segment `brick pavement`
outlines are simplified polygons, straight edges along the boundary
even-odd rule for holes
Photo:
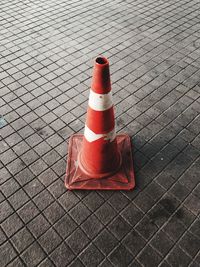
[[[195,267],[200,265],[200,187],[199,183],[200,163],[200,68],[200,35],[199,18],[200,2],[196,0],[165,1],[148,0],[128,1],[48,0],[2,0],[0,12],[0,137],[0,182],[1,186],[0,197],[0,266],[29,266],[49,267],[54,266],[87,267],[132,266],[186,266]],[[63,182],[66,164],[66,153],[67,141],[70,135],[83,130],[91,76],[92,59],[101,54],[110,58],[114,98],[116,106],[116,122],[118,131],[128,132],[132,137],[137,188],[129,192],[70,192],[65,189]]]

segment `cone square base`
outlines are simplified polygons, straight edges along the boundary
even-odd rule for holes
[[[72,190],[76,189],[87,190],[130,190],[134,188],[135,184],[135,179],[134,174],[133,163],[130,138],[128,135],[124,134],[117,135],[116,139],[117,139],[118,148],[121,154],[122,158],[122,164],[119,170],[114,174],[109,177],[100,179],[95,179],[88,176],[79,168],[78,163],[78,155],[80,151],[83,139],[83,135],[77,134],[71,136],[69,141],[68,152],[68,158],[66,171],[65,182],[67,189]]]

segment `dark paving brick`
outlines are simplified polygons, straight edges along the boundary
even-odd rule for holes
[[[19,257],[17,258],[6,266],[10,267],[19,267],[23,266],[24,267],[25,265]]]
[[[130,251],[133,256],[137,255],[139,251],[143,248],[146,242],[142,236],[138,234],[138,232],[134,230],[132,230],[123,240],[122,242],[125,247]]]
[[[47,258],[45,260],[41,262],[38,266],[43,267],[53,267],[54,266],[52,262],[53,261],[49,261],[51,260]]]
[[[7,218],[8,216],[14,212],[12,208],[6,199],[5,201],[4,201],[1,203],[0,204],[1,213],[0,214],[0,222],[1,222]]]
[[[163,232],[161,231],[157,233],[152,239],[150,243],[150,245],[159,251],[163,256],[167,254],[167,253],[171,248],[173,245],[173,241]]]
[[[104,223],[102,224],[106,224],[108,223],[115,217],[117,213],[116,212],[108,203],[104,203],[95,213],[98,218]]]
[[[86,234],[90,239],[92,239],[100,232],[103,227],[103,225],[95,215],[92,215],[86,219],[82,224],[81,227]]]
[[[68,191],[66,192],[58,199],[59,203],[63,206],[66,211],[70,210],[72,208],[79,202],[79,198],[75,195],[75,193],[71,191]]]
[[[184,204],[188,210],[190,210],[193,214],[198,215],[200,211],[200,205],[199,198],[197,197],[193,194],[192,194],[188,196],[184,203]]]
[[[76,259],[68,266],[73,267],[84,267],[83,263],[78,259]]]
[[[143,265],[144,266],[158,266],[158,265],[161,260],[161,258],[157,252],[149,245],[147,245],[142,251],[138,257],[138,259]]]
[[[50,257],[56,266],[64,266],[69,264],[69,262],[73,260],[75,256],[74,255],[70,248],[64,243],[63,243],[57,247],[50,255]]]
[[[141,211],[132,203],[130,203],[121,213],[122,217],[126,220],[133,226],[136,224],[142,219],[143,215],[142,211]]]
[[[55,249],[62,241],[62,240],[59,236],[55,231],[55,230],[51,228],[41,236],[38,240],[39,243],[44,250],[48,253],[49,253]]]
[[[19,216],[18,217],[17,213],[15,213],[10,216],[1,224],[2,228],[8,237],[10,237],[11,236],[21,228],[22,228],[24,224],[23,223]]]
[[[24,191],[25,190],[21,189],[19,190],[8,198],[9,201],[13,208],[16,210],[22,207],[25,203],[29,201],[29,197],[27,195]]]
[[[182,249],[177,246],[175,246],[170,252],[166,259],[168,263],[172,266],[188,266],[188,265],[191,260],[191,258],[185,253],[184,252]]]
[[[199,250],[200,246],[200,236],[198,239],[198,237],[194,235],[189,232],[186,232],[184,236],[180,239],[179,246],[191,256],[191,258],[195,256]]]
[[[26,227],[23,228],[14,235],[11,239],[11,241],[12,243],[19,253],[20,253],[24,250],[32,243],[33,243],[34,239],[33,237]]]
[[[80,205],[75,206],[69,213],[75,221],[79,224],[80,224],[92,213],[89,210],[84,204],[80,203]]]
[[[118,212],[120,212],[130,201],[122,194],[117,193],[115,192],[108,201],[113,208]]]
[[[94,266],[98,266],[98,265],[103,259],[103,254],[92,244],[90,244],[80,255],[79,257],[81,261],[82,261],[84,265],[90,267]]]
[[[104,229],[97,237],[94,241],[94,244],[106,255],[108,255],[114,248],[118,243],[118,240],[106,229]]]
[[[53,224],[57,221],[62,217],[65,215],[65,211],[64,210],[57,202],[53,202],[49,207],[45,209],[43,213],[47,219],[47,220]]]
[[[178,219],[176,215],[174,215],[167,223],[163,228],[163,231],[168,234],[171,239],[175,241],[177,241],[184,232],[186,229],[186,228]]]
[[[33,198],[33,200],[38,209],[42,211],[43,210],[49,206],[54,200],[52,195],[50,194],[48,190],[44,189],[46,190],[41,191],[38,195]]]
[[[67,243],[70,247],[74,253],[75,254],[79,254],[89,242],[89,238],[86,235],[82,230],[78,228],[78,229],[75,230],[66,240]]]
[[[19,215],[25,223],[27,223],[36,216],[39,212],[39,211],[32,201],[29,201],[29,202],[25,204],[22,208],[18,210],[18,213]]]
[[[1,247],[0,254],[0,262],[1,266],[6,266],[11,260],[17,256],[17,255],[14,249],[10,243],[9,242],[5,242]]]
[[[130,230],[131,228],[130,224],[129,224],[120,216],[116,216],[118,217],[114,219],[108,226],[108,228],[113,235],[119,240],[123,238]]]
[[[109,259],[114,266],[118,266],[121,267],[126,266],[130,263],[133,258],[133,257],[130,253],[123,245],[119,245],[109,256]]]
[[[199,236],[200,236],[200,221],[198,218],[192,225],[190,229],[190,230],[194,235]]]
[[[45,258],[45,254],[37,242],[35,242],[23,252],[21,257],[27,266],[35,266],[41,261]]]
[[[149,239],[157,230],[158,228],[154,222],[148,217],[150,216],[145,216],[137,225],[135,228],[145,239]]]
[[[102,197],[97,193],[95,192],[91,192],[90,194],[86,196],[83,200],[83,202],[90,210],[94,211],[101,206],[104,201]]]
[[[73,219],[67,214],[61,218],[55,225],[55,228],[60,235],[61,236],[64,238],[65,238],[74,231],[77,226],[75,222],[74,223]]]
[[[39,215],[32,220],[32,221],[27,224],[27,227],[33,235],[37,238],[45,232],[50,226],[49,222],[48,222],[42,214],[39,214]]]

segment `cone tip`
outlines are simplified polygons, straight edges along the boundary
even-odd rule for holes
[[[106,57],[100,56],[101,57],[97,57],[95,60],[95,64],[99,65],[97,66],[102,66],[103,67],[107,65],[109,65],[109,63]]]

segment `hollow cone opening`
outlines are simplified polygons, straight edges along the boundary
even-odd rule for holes
[[[101,65],[107,64],[108,62],[108,60],[104,57],[99,57],[97,58],[96,59],[96,63],[100,64]]]

